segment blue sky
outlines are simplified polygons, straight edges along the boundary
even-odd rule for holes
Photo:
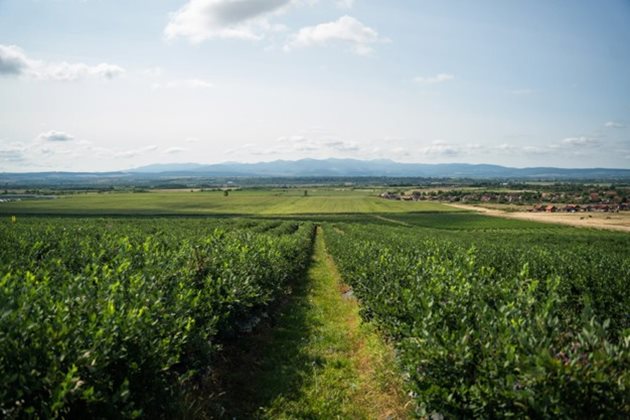
[[[0,171],[81,170],[116,170],[160,162],[210,162],[339,157],[433,163],[442,162],[494,163],[512,166],[630,167],[630,4],[627,0],[583,1],[472,1],[279,0],[0,0]]]

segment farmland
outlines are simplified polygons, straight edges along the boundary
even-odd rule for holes
[[[0,372],[4,379],[0,387],[0,409],[5,417],[18,417],[36,413],[43,417],[78,415],[93,417],[97,415],[135,417],[141,413],[148,416],[176,413],[178,398],[199,369],[212,369],[219,338],[236,334],[241,325],[260,313],[286,292],[289,280],[301,274],[307,267],[313,234],[312,224],[274,223],[237,224],[221,227],[215,222],[192,220],[76,220],[32,219],[11,225],[2,224],[0,301],[3,309],[0,346]]]
[[[434,202],[403,202],[379,200],[373,190],[311,189],[250,190],[223,192],[169,192],[84,194],[53,200],[4,203],[0,206],[0,371],[0,412],[8,418],[98,416],[113,417],[285,417],[331,418],[421,417],[437,413],[450,417],[622,417],[629,414],[630,360],[630,238],[628,234],[485,216]]]
[[[81,194],[61,197],[54,200],[38,200],[3,203],[0,207],[0,214],[63,214],[86,215],[164,215],[173,214],[196,215],[281,215],[304,214],[357,213],[384,213],[418,211],[457,211],[439,203],[413,203],[391,202],[378,199],[373,191],[369,190],[358,191],[320,188],[321,189],[283,189],[230,191],[226,197],[223,191],[193,192],[186,191],[168,192]]]
[[[522,230],[490,231],[476,220],[482,230],[439,231],[432,229],[410,231],[399,227],[373,227],[369,229],[345,224],[329,230],[328,241],[345,280],[351,284],[363,306],[363,316],[373,321],[396,342],[401,363],[409,376],[409,386],[417,397],[421,416],[436,412],[455,417],[492,417],[510,414],[521,417],[582,416],[616,415],[628,410],[629,360],[628,311],[630,300],[627,282],[630,274],[629,241],[627,236],[557,229],[553,231]]]

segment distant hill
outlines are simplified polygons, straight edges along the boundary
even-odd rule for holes
[[[171,164],[156,164],[115,172],[58,172],[0,173],[0,188],[57,186],[68,188],[128,186],[148,187],[157,186],[167,187],[222,183],[232,181],[249,185],[260,184],[295,183],[302,180],[318,179],[323,182],[353,181],[357,178],[362,178],[369,182],[388,182],[387,179],[403,182],[402,178],[439,178],[485,180],[557,180],[561,181],[578,180],[616,180],[630,181],[630,169],[595,168],[573,169],[548,167],[514,168],[496,165],[455,163],[442,164],[401,163],[389,160],[321,159],[303,159],[293,161],[287,160],[253,163],[228,162],[216,164],[183,163]]]
[[[132,173],[159,173],[163,175],[186,175],[224,177],[234,176],[239,177],[419,177],[493,179],[502,178],[545,179],[595,179],[630,178],[630,169],[591,168],[585,169],[571,169],[548,167],[516,168],[485,164],[466,164],[462,163],[440,164],[402,163],[384,159],[379,160],[336,159],[304,159],[292,161],[287,160],[253,163],[245,163],[231,162],[207,165],[195,164],[151,165],[126,171]]]

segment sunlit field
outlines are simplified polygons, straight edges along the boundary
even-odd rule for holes
[[[307,214],[366,213],[439,212],[460,211],[438,203],[392,201],[378,198],[377,193],[370,191],[342,191],[331,189],[314,189],[284,190],[267,190],[230,191],[226,197],[222,191],[202,192],[167,192],[82,194],[66,196],[53,200],[35,200],[16,202],[0,203],[0,213],[9,214],[107,214],[128,215],[139,214],[154,215],[177,214],[197,215],[212,214],[235,215],[274,215]]]

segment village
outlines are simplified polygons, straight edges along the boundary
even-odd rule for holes
[[[609,212],[630,211],[630,205],[629,192],[627,188],[619,189],[607,189],[599,191],[588,190],[565,192],[554,191],[548,192],[528,191],[506,192],[476,192],[464,190],[432,191],[415,191],[409,192],[401,191],[393,192],[389,191],[381,193],[378,197],[389,200],[410,201],[437,201],[467,204],[498,204],[522,206],[526,207],[528,212],[546,212],[550,213],[561,212],[569,213],[588,212]]]

